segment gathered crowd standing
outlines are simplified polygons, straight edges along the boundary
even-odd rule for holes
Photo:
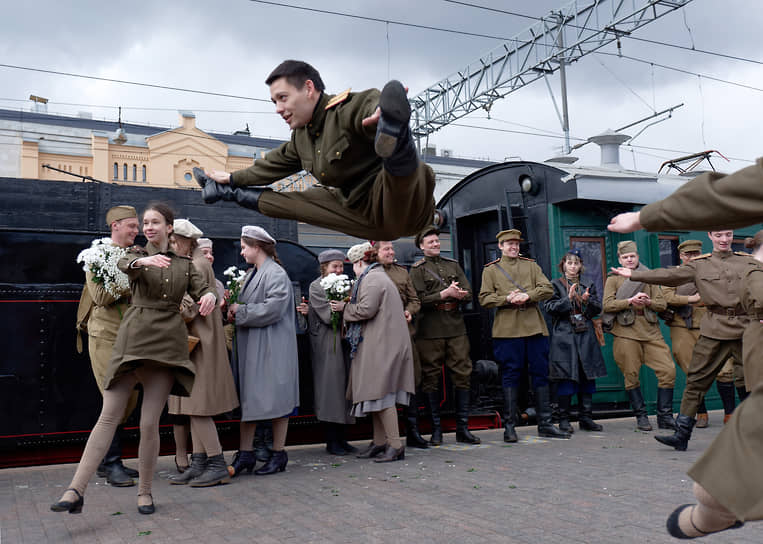
[[[129,276],[132,301],[119,328],[112,355],[103,379],[104,402],[101,414],[91,433],[74,477],[61,499],[50,506],[53,511],[81,512],[87,483],[105,454],[135,386],[139,383],[143,386],[140,428],[138,510],[141,514],[152,514],[155,509],[151,493],[153,474],[159,451],[158,421],[170,392],[187,396],[193,388],[195,369],[188,355],[188,333],[179,310],[183,296],[187,292],[200,304],[200,315],[208,315],[215,307],[216,297],[189,259],[177,256],[168,248],[169,238],[173,228],[174,214],[166,204],[149,204],[143,215],[143,232],[149,242],[144,250],[136,248],[119,261],[119,268]]]

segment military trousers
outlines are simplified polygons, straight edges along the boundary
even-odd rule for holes
[[[110,339],[102,337],[88,336],[88,348],[93,374],[97,385],[102,396],[104,391],[103,384],[108,365],[114,345],[116,339]],[[134,390],[128,399],[127,403],[121,424],[124,424],[134,410],[137,405],[138,399],[138,391]]]
[[[296,220],[370,240],[393,240],[418,233],[434,221],[434,203],[433,194],[435,179],[432,169],[421,161],[412,175],[400,177],[393,176],[381,169],[367,195],[351,207],[346,206],[336,197],[339,189],[319,186],[298,192],[287,192],[265,191],[259,198],[259,211],[266,216]]]
[[[763,501],[761,501],[761,489],[763,489],[763,457],[760,453],[763,449],[763,419],[760,415],[763,411],[763,384],[758,384],[744,402],[737,406],[731,418],[714,440],[688,472],[689,476],[707,490],[711,496],[736,515],[737,519],[744,521],[763,519]]]
[[[684,391],[680,408],[680,413],[692,417],[696,416],[697,408],[725,363],[732,356],[736,364],[742,361],[742,339],[726,340],[712,339],[701,335],[695,345],[691,362],[688,370],[686,387]]]
[[[642,364],[653,369],[658,380],[658,387],[670,389],[674,388],[676,371],[669,349],[663,340],[637,340],[615,336],[613,343],[613,356],[617,365],[623,374],[626,390],[634,389],[640,386],[639,374]]]
[[[493,338],[493,350],[495,358],[502,370],[502,384],[504,388],[519,388],[522,370],[526,364],[532,380],[532,387],[536,389],[549,384],[548,374],[549,370],[548,354],[549,350],[549,337],[539,334],[528,337],[510,338]]]
[[[672,351],[675,361],[684,373],[688,373],[689,363],[690,365],[694,347],[700,335],[698,329],[688,329],[684,327],[671,327],[670,330],[671,337]],[[735,370],[734,359],[730,358],[724,364],[721,370],[716,377],[716,381],[726,383],[734,382],[736,387],[744,387],[744,374],[739,375],[735,375]]]
[[[431,339],[425,338],[417,338],[416,343],[421,364],[421,391],[426,393],[439,391],[440,378],[444,364],[449,369],[453,386],[457,389],[470,390],[471,384],[472,361],[469,356],[469,342],[466,335],[456,336],[457,337]]]

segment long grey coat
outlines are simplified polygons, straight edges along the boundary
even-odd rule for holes
[[[345,399],[350,365],[348,352],[342,338],[341,319],[335,334],[331,324],[331,311],[324,289],[320,286],[321,276],[311,283],[309,290],[308,332],[310,340],[314,390],[314,404],[317,420],[345,424],[354,423],[354,417],[349,415],[350,403]]]
[[[299,403],[298,358],[295,323],[295,305],[292,285],[284,269],[269,257],[258,270],[249,272],[239,298],[239,306],[235,316],[236,328],[233,368],[234,376],[238,388],[243,422],[278,418],[289,415]]]
[[[346,322],[362,321],[361,334],[363,338],[351,363],[350,378],[347,390],[347,398],[354,403],[381,399],[388,394],[402,391],[414,394],[415,390],[411,342],[402,304],[397,288],[380,265],[367,272],[360,285],[356,303],[348,303],[345,307],[343,315]]]

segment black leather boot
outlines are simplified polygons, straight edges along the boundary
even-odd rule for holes
[[[504,442],[511,443],[518,442],[518,437],[515,430],[515,425],[517,420],[518,402],[518,388],[512,387],[503,388],[504,404],[504,411],[503,415],[504,421]]]
[[[558,406],[559,428],[562,431],[571,434],[575,432],[570,422],[570,417],[571,395],[558,395],[557,398]]]
[[[202,198],[205,203],[210,204],[220,200],[227,201],[234,201],[234,194],[230,184],[219,184],[207,176],[201,168],[195,167],[193,173],[195,180],[202,189]]]
[[[288,460],[288,456],[285,450],[273,451],[273,454],[268,462],[263,466],[255,471],[255,475],[267,475],[285,471]]]
[[[123,465],[121,456],[122,452],[121,443],[121,425],[116,431],[106,455],[97,469],[97,475],[100,477],[105,477],[108,484],[117,487],[129,487],[135,485],[134,477],[137,477],[137,471],[129,469]]]
[[[481,444],[481,439],[475,436],[469,431],[468,424],[468,420],[470,400],[470,390],[455,389],[456,413],[456,442],[472,444]]]
[[[716,381],[716,386],[723,405],[725,415],[731,415],[736,407],[735,392],[735,388],[732,382],[720,382]]]
[[[551,420],[550,395],[550,390],[548,385],[535,388],[536,406],[538,435],[542,437],[561,438],[567,439],[571,438],[571,434],[560,430],[555,427]]]
[[[381,113],[377,126],[375,141],[375,150],[378,156],[384,159],[391,157],[399,146],[400,135],[409,124],[411,109],[404,86],[399,81],[391,80],[385,85],[380,94],[379,105]]]
[[[642,393],[640,387],[636,387],[627,391],[628,396],[635,416],[637,421],[637,429],[644,431],[652,431],[652,427],[649,421]]]
[[[326,445],[326,451],[333,455],[342,456],[347,455],[348,452],[343,448],[339,442],[338,434],[337,430],[338,424],[329,422],[325,423]]]
[[[243,207],[251,209],[259,212],[259,201],[260,197],[264,192],[273,190],[265,187],[245,187],[243,188],[236,188],[232,190],[232,198],[227,199],[234,201]]]
[[[593,419],[593,408],[592,393],[582,393],[578,392],[579,406],[579,429],[587,431],[599,432],[603,431],[603,426],[597,423]]]
[[[688,416],[681,414],[679,414],[676,419],[676,432],[672,435],[659,435],[654,437],[658,442],[672,447],[678,451],[686,451],[696,420]]]
[[[415,395],[411,395],[410,401],[406,409],[406,446],[421,449],[428,449],[428,442],[423,438],[419,432],[417,423],[418,419],[418,406]]]
[[[358,448],[351,445],[346,439],[346,424],[336,424],[336,433],[337,431],[338,442],[345,451],[349,454],[355,454],[359,452]]]
[[[207,457],[206,453],[191,453],[191,462],[189,468],[184,472],[170,478],[170,483],[173,485],[186,485],[190,482],[204,473],[207,463]]]
[[[441,397],[439,392],[428,392],[426,395],[430,411],[432,423],[432,433],[429,444],[433,446],[438,446],[442,444],[443,438],[441,427],[440,408],[440,399]]]
[[[236,477],[244,471],[246,471],[251,474],[256,464],[256,458],[253,450],[239,450],[235,455],[231,465],[229,467],[229,472],[232,477]]]
[[[264,423],[257,425],[255,432],[254,443],[254,454],[257,461],[263,462],[267,462],[270,458],[272,454],[272,451],[268,444],[268,435],[270,432],[271,438],[270,444],[272,447],[272,427]]]
[[[745,387],[736,387],[737,395],[739,397],[739,401],[740,403],[744,401],[747,397],[749,394]]]
[[[659,429],[670,429],[675,430],[676,428],[675,422],[673,418],[672,406],[673,398],[673,388],[658,388],[657,397],[657,421]]]
[[[208,487],[220,484],[224,484],[230,482],[230,476],[227,465],[223,453],[207,458],[205,469],[200,475],[190,481],[190,487]]]

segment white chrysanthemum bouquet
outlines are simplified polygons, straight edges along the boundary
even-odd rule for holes
[[[234,266],[231,266],[222,273],[229,278],[226,283],[226,288],[228,291],[228,303],[231,304],[238,303],[238,298],[242,289],[247,272],[246,270],[241,270]]]
[[[129,294],[129,280],[127,275],[119,269],[117,265],[120,259],[127,254],[127,250],[115,245],[109,237],[93,240],[91,247],[81,251],[77,257],[76,262],[83,263],[83,270],[91,272],[95,282],[103,285],[104,289],[116,299]]]
[[[340,301],[347,299],[351,290],[353,283],[346,274],[339,274],[331,273],[320,280],[320,285],[324,290],[329,301],[333,300]],[[337,312],[332,311],[331,316],[331,322],[334,333],[334,350],[336,346],[336,337],[339,324],[341,320],[341,315]]]

